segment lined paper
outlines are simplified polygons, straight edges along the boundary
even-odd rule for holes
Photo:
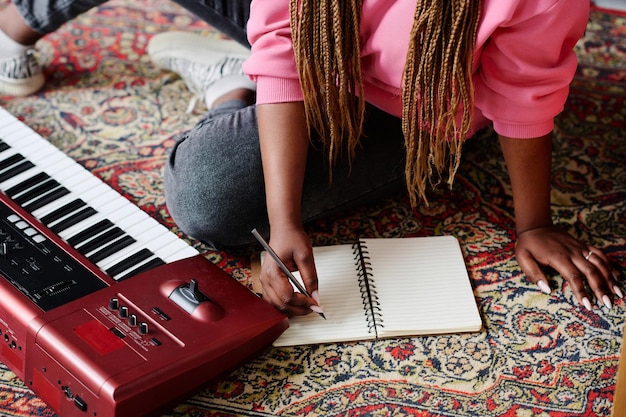
[[[437,237],[393,239],[364,239],[370,257],[373,280],[377,289],[378,301],[383,319],[383,327],[379,329],[379,336],[385,337],[412,334],[454,333],[480,330],[482,323],[478,310],[458,241],[452,236],[435,236]]]

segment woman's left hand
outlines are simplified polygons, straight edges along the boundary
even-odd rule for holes
[[[537,284],[542,291],[549,293],[550,289],[547,278],[539,265],[545,265],[554,269],[569,283],[579,303],[583,304],[588,310],[592,310],[591,299],[591,294],[595,295],[596,299],[611,309],[613,296],[622,298],[623,294],[617,283],[619,272],[611,266],[610,262],[600,249],[583,243],[579,241],[565,231],[556,226],[546,226],[532,229],[519,233],[515,251],[518,263],[522,270],[531,281]]]

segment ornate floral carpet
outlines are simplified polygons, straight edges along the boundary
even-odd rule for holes
[[[389,237],[452,234],[460,239],[485,329],[477,334],[391,339],[382,341],[271,349],[166,413],[169,417],[222,416],[552,416],[610,416],[626,311],[625,301],[618,301],[612,310],[599,307],[589,312],[577,305],[570,289],[558,275],[552,275],[553,294],[546,296],[526,280],[515,262],[511,194],[495,135],[488,131],[469,142],[461,170],[453,190],[439,190],[430,207],[412,210],[404,193],[308,226],[315,244],[343,243],[360,236]],[[58,147],[167,226],[178,232],[163,203],[162,172],[165,156],[177,134],[193,126],[201,113],[185,114],[190,95],[177,75],[156,69],[143,52],[151,35],[168,30],[189,30],[215,35],[210,28],[173,4],[151,0],[115,0],[67,25],[38,43],[49,83],[39,94],[25,98],[0,97],[0,104]],[[601,247],[626,276],[626,18],[594,11],[585,37],[577,46],[581,64],[565,110],[558,120],[555,138],[553,209],[554,219],[573,234]],[[0,416],[50,416],[54,413],[5,367],[0,366]],[[213,251],[181,234],[242,284],[251,285],[249,255]]]

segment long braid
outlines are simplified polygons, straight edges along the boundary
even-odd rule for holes
[[[347,145],[349,160],[353,156],[360,139],[365,111],[361,73],[359,30],[361,7],[361,0],[346,1],[324,0],[291,0],[291,22],[294,47],[304,98],[307,125],[317,131],[328,153],[329,163],[331,167],[343,150]]]
[[[402,125],[407,155],[405,171],[408,191],[413,207],[421,199],[426,202],[427,185],[436,186],[447,172],[447,182],[451,185],[459,165],[462,143],[471,127],[473,111],[472,61],[480,12],[480,0],[417,0],[415,15],[404,72]],[[355,151],[362,133],[365,107],[360,62],[359,26],[362,0],[290,0],[292,33],[295,54],[304,95],[307,124],[318,132],[327,149],[331,167],[345,146],[351,159]]]
[[[403,103],[403,125],[407,154],[405,174],[412,206],[421,198],[427,203],[426,193],[428,184],[432,186],[438,184],[447,172],[447,183],[451,185],[460,162],[462,144],[471,127],[473,115],[473,86],[471,77],[474,51],[481,3],[476,0],[418,0],[404,74]],[[460,109],[461,113],[460,124],[456,116]]]

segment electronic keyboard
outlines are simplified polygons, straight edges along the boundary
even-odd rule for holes
[[[60,416],[118,417],[156,415],[267,348],[288,326],[287,318],[201,255],[193,248],[0,107],[0,359]]]

